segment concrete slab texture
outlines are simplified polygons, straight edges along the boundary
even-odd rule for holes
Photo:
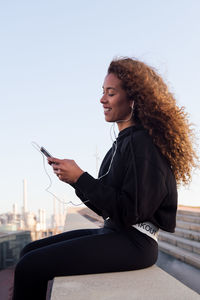
[[[123,272],[109,273],[75,276],[61,277],[55,278],[52,293],[51,300],[94,300],[147,300],[170,300],[199,300],[200,296],[190,289],[156,266],[151,267],[143,270]]]

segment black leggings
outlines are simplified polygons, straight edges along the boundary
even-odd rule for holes
[[[158,248],[157,244],[153,239],[133,228],[128,232],[104,227],[97,229],[88,229],[76,230],[67,232],[39,240],[33,242],[29,244],[22,250],[21,257],[15,269],[14,290],[13,300],[24,300],[30,299],[45,300],[48,281],[58,276],[75,275],[109,272],[124,271],[140,269],[148,267],[152,265],[156,262],[158,253]]]

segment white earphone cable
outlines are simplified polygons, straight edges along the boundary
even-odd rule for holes
[[[51,193],[50,189],[52,186],[52,180],[46,168],[45,162],[45,158],[44,154],[40,151],[40,147],[37,143],[33,141],[32,143],[31,141],[32,146],[42,155],[43,161],[43,167],[46,174],[49,180],[49,184],[45,189],[45,191],[49,193],[50,194],[61,203],[66,205],[68,204],[72,204],[74,206],[79,206],[83,204],[84,203],[88,202],[89,200],[84,201],[80,202],[82,203],[76,204],[71,201],[67,201],[67,202],[62,200],[58,197],[52,192]]]

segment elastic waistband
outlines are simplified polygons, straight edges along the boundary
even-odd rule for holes
[[[144,223],[139,223],[131,226],[135,228],[136,228],[136,229],[152,238],[153,238],[157,243],[158,239],[159,228],[155,226],[155,225],[150,222],[142,222]]]
[[[130,225],[139,231],[147,235],[152,238],[156,241],[158,241],[158,238],[159,228],[155,226],[155,225],[150,222],[144,222],[136,224],[135,225]],[[109,217],[105,220],[104,221],[104,227],[105,227],[116,230],[119,227],[114,223],[113,223]]]

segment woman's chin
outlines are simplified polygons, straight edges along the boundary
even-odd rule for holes
[[[113,119],[106,117],[105,116],[105,121],[108,122],[115,122]]]

